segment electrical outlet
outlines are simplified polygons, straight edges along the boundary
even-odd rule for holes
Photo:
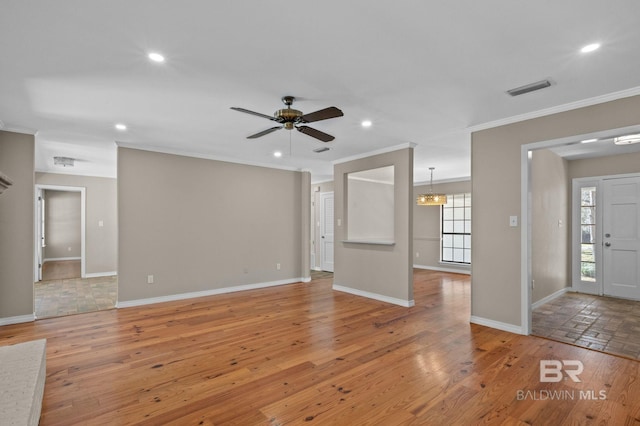
[[[276,264],[276,269],[279,270],[281,269],[281,264],[279,263]]]
[[[148,275],[147,278],[147,283],[149,284],[153,284],[154,282],[154,276],[152,275]]]
[[[535,287],[535,281],[536,280],[532,279],[532,289],[536,288]]]
[[[416,258],[419,258],[420,256],[419,252],[416,252]]]

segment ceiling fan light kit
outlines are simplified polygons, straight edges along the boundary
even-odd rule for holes
[[[619,145],[627,145],[631,144],[640,143],[640,134],[634,134],[630,135],[621,136],[614,138],[614,144]]]
[[[333,106],[307,114],[305,114],[301,111],[291,108],[291,106],[296,98],[292,96],[283,96],[282,101],[287,107],[278,110],[271,116],[238,107],[231,107],[231,109],[241,112],[258,116],[281,124],[246,137],[249,139],[255,139],[266,135],[281,129],[291,130],[295,129],[302,133],[315,138],[323,142],[329,142],[335,139],[333,136],[313,128],[309,127],[303,124],[344,116],[343,112],[339,109]]]

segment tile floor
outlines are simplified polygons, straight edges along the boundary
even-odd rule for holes
[[[533,310],[532,315],[532,334],[583,347],[640,360],[640,302],[621,299],[569,292]]]
[[[34,284],[35,302],[35,311],[37,319],[110,309],[114,309],[117,298],[117,276],[107,276],[107,277],[63,279],[38,282]]]

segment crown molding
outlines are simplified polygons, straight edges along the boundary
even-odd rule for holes
[[[464,182],[468,182],[472,181],[470,176],[465,177],[453,178],[434,181],[433,184],[434,185],[449,183]],[[430,181],[417,181],[419,182],[414,182],[413,187],[417,186],[430,185]]]
[[[527,113],[475,125],[466,128],[471,132],[475,132],[488,129],[536,118],[599,104],[629,97],[633,96],[640,95],[640,86],[624,90],[569,103]]]
[[[406,143],[368,152],[347,157],[332,161],[332,165],[341,164],[347,162],[361,159],[373,156],[387,153],[409,148],[415,148],[418,144],[410,142]]]
[[[24,134],[36,136],[38,132],[38,130],[26,128],[12,126],[8,126],[0,121],[0,130],[10,132]]]

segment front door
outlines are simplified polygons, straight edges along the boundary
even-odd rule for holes
[[[602,230],[603,254],[603,273],[604,295],[640,300],[640,177],[630,177],[604,180],[603,203],[603,226]]]

